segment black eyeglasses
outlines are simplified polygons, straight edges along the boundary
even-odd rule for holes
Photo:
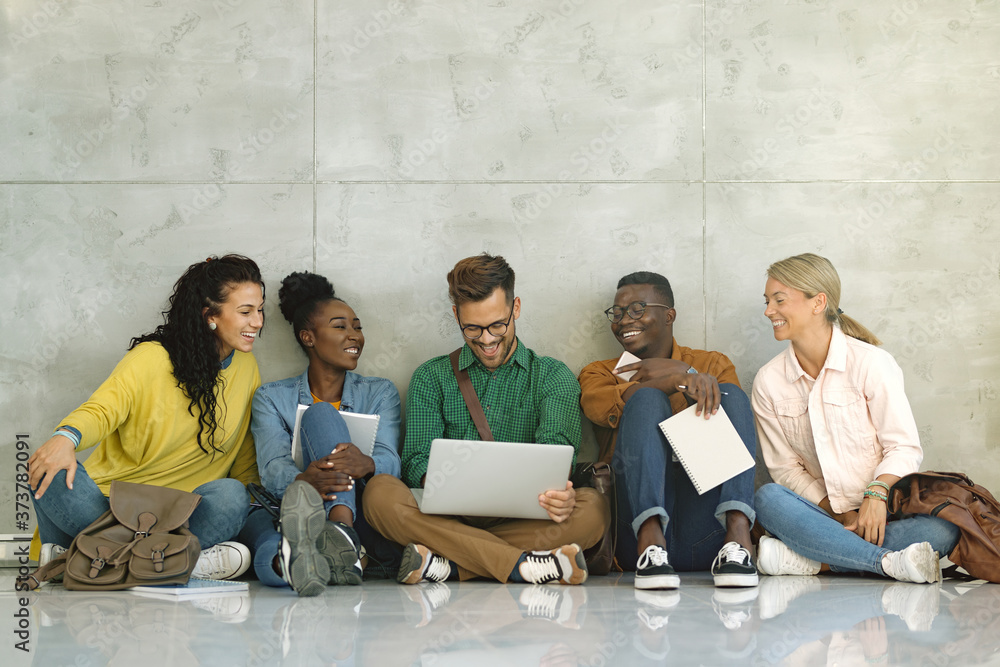
[[[671,308],[673,307],[663,304],[648,303],[640,301],[630,303],[626,308],[617,305],[611,307],[604,311],[604,313],[612,323],[617,323],[621,321],[626,313],[634,320],[640,319],[644,314],[647,307],[658,307]]]
[[[498,321],[489,325],[485,328],[491,335],[499,337],[505,334],[507,330],[513,314],[513,305],[510,314],[506,321]],[[477,325],[462,325],[459,319],[460,327],[465,337],[470,340],[474,340],[480,338],[484,330],[484,327]]]

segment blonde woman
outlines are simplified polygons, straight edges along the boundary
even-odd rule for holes
[[[890,354],[876,346],[881,342],[867,329],[840,310],[840,278],[828,259],[810,253],[787,258],[768,267],[765,289],[765,315],[771,322],[776,340],[789,340],[788,348],[761,368],[755,379],[751,400],[757,425],[759,447],[775,483],[760,487],[754,500],[760,522],[774,537],[763,537],[758,548],[758,569],[765,575],[811,575],[827,569],[837,572],[868,572],[906,582],[933,582],[940,579],[939,555],[949,554],[960,536],[956,526],[936,517],[919,515],[888,522],[887,492],[900,477],[918,471],[923,456],[913,415],[904,392],[902,371]]]

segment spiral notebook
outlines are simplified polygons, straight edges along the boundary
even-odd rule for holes
[[[692,406],[658,424],[699,494],[704,493],[754,466],[755,462],[721,405],[716,414],[707,420],[695,414],[697,404]]]

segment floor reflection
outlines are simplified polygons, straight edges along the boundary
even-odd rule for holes
[[[318,598],[298,598],[286,590],[268,589],[252,581],[250,593],[173,601],[148,598],[129,592],[80,593],[49,585],[30,596],[35,648],[31,664],[44,665],[336,665],[609,665],[696,664],[707,665],[996,664],[1000,659],[1000,585],[946,581],[938,585],[920,585],[851,577],[764,577],[755,589],[715,589],[708,574],[684,575],[679,591],[635,591],[630,574],[596,578],[583,587],[501,585],[485,582],[446,583],[400,586],[392,582],[370,582],[361,587],[330,588]]]

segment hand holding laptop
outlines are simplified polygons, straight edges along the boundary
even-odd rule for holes
[[[571,481],[567,481],[565,490],[549,490],[539,495],[539,504],[547,513],[550,519],[558,524],[569,518],[575,506],[575,499],[576,493]]]

